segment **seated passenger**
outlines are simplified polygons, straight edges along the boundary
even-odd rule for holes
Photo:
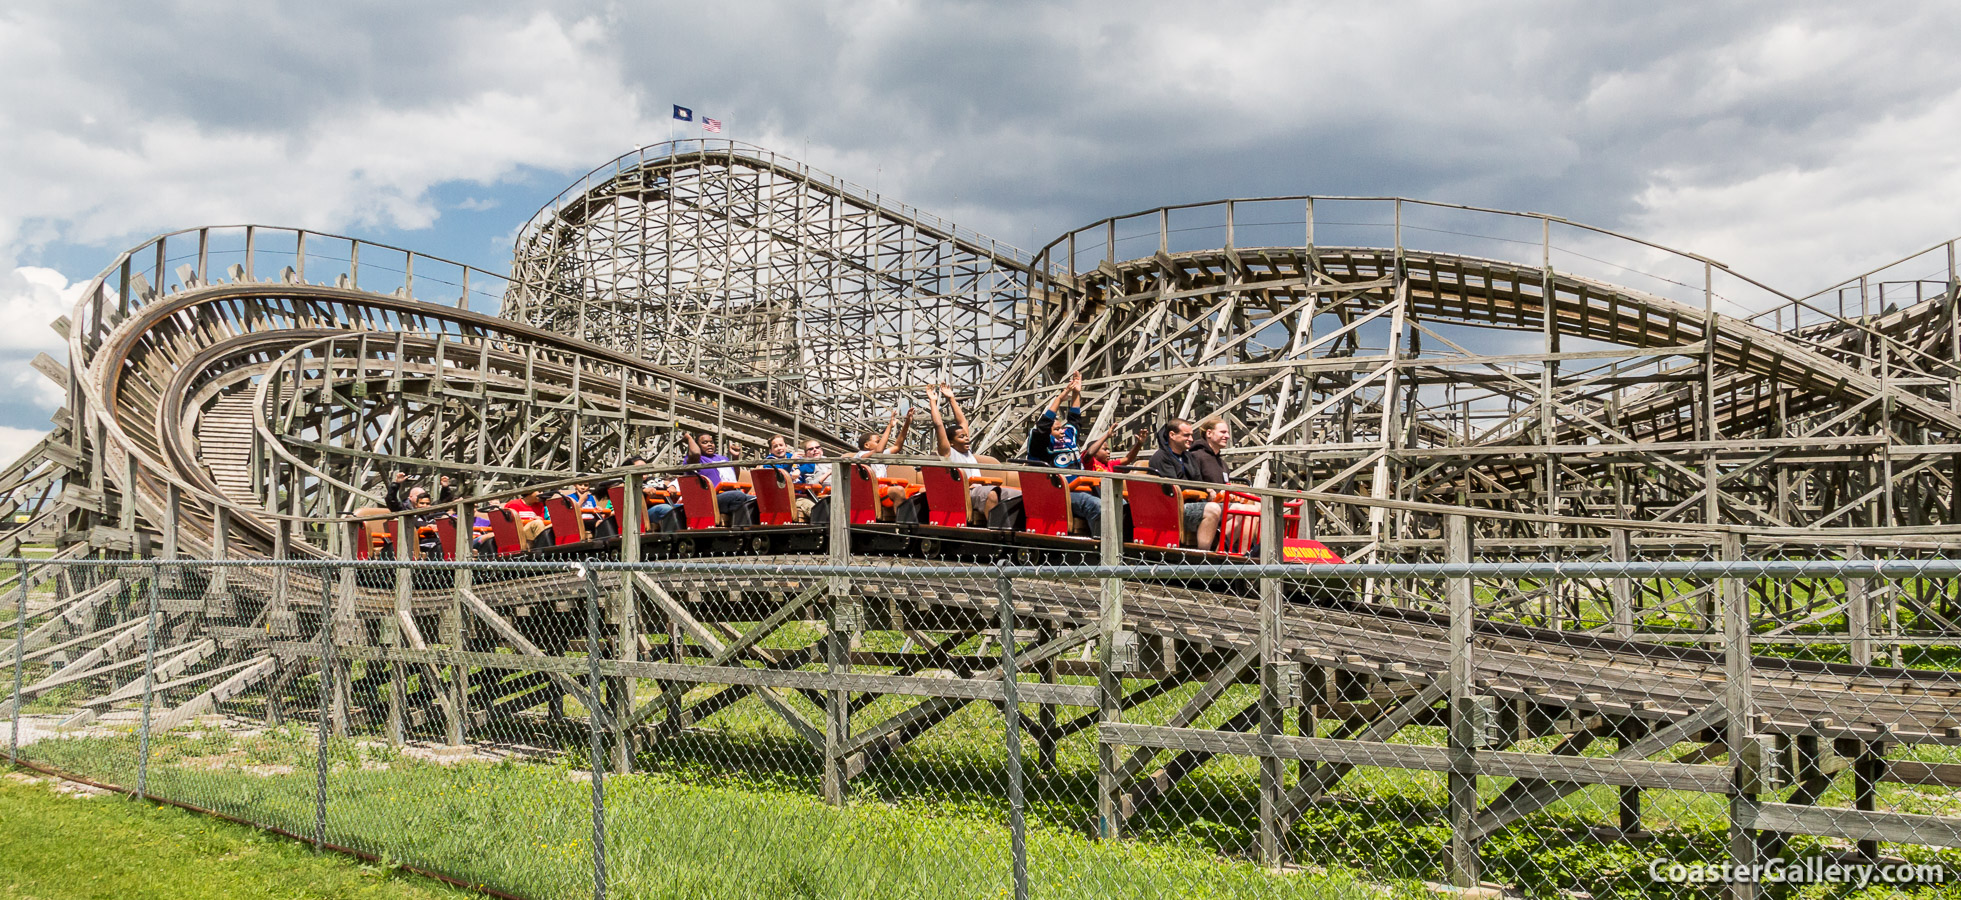
[[[794,485],[797,481],[801,465],[795,462],[797,458],[790,437],[779,434],[771,436],[763,460],[782,460],[782,462],[767,462],[763,466],[783,472],[790,483]],[[792,492],[793,521],[803,521],[809,508],[815,501],[805,501],[793,487]]]
[[[971,431],[962,409],[950,386],[943,384],[927,388],[928,406],[937,442],[936,455],[954,465],[963,482],[970,482],[983,474],[977,467],[979,460],[971,451]],[[999,486],[971,482],[968,486],[968,520],[985,522],[988,515],[999,501]],[[943,396],[947,400],[956,422],[955,427],[949,431],[940,413],[938,399]]]
[[[1196,479],[1223,485],[1231,483],[1228,469],[1222,458],[1222,453],[1231,443],[1230,427],[1222,415],[1216,413],[1200,422],[1197,428],[1198,439],[1189,452],[1192,470]],[[1235,528],[1256,529],[1256,518],[1237,517]],[[1222,509],[1257,509],[1256,505],[1243,501],[1226,503]],[[1242,550],[1253,545],[1250,532],[1241,543]],[[1224,493],[1217,493],[1214,498],[1224,501]],[[1209,549],[1211,545],[1201,542],[1201,546]]]
[[[1082,421],[1082,409],[1076,404],[1081,395],[1082,377],[1080,372],[1074,372],[1067,384],[1052,401],[1031,430],[1024,451],[1024,457],[1033,464],[1080,471],[1082,462],[1078,442],[1078,434]],[[1100,535],[1101,500],[1095,493],[1070,491],[1069,496],[1071,515],[1084,521],[1088,535]],[[1065,475],[1065,482],[1073,482],[1078,474]],[[1061,413],[1067,403],[1066,419]]]
[[[698,470],[698,474],[709,479],[711,490],[716,491],[716,503],[721,515],[721,520],[729,525],[744,524],[745,508],[754,504],[753,498],[737,489],[722,490],[723,484],[733,484],[738,481],[735,468],[729,465]],[[685,435],[684,463],[691,465],[710,463],[729,463],[731,458],[716,453],[716,437],[706,432],[697,435]]]
[[[909,434],[916,409],[908,409],[901,429],[898,412],[895,408],[889,413],[886,427],[883,433],[868,432],[860,436],[858,453],[852,454],[857,457],[869,457],[900,452],[903,448],[905,436]],[[883,496],[895,506],[907,499],[904,486],[884,486]],[[886,464],[873,462],[869,465],[874,479],[886,478],[887,470]],[[899,431],[899,444],[893,444],[895,428]]]
[[[549,528],[549,522],[543,498],[540,491],[534,489],[504,503],[503,508],[514,514],[519,533],[525,547],[530,547],[538,535]]]
[[[1121,461],[1113,462],[1107,435],[1100,436],[1091,440],[1084,453],[1084,467],[1086,471],[1101,472],[1112,472],[1131,466],[1140,454],[1148,439],[1148,432],[1140,428],[1133,435],[1133,440],[1125,456]]]
[[[806,461],[797,463],[794,469],[793,482],[798,485],[819,486],[827,486],[830,482],[832,469],[831,464]],[[813,439],[805,441],[803,449],[803,457],[809,459],[822,457],[824,453],[821,443]]]
[[[806,460],[793,466],[793,501],[798,521],[808,521],[810,513],[814,507],[820,490],[829,486],[832,470],[831,464],[814,462]],[[808,439],[803,445],[803,457],[808,458],[822,457],[825,453],[820,442]]]
[[[1162,478],[1182,480],[1203,480],[1193,467],[1189,454],[1194,437],[1193,423],[1181,418],[1172,418],[1160,432],[1160,447],[1148,461],[1151,474]],[[1183,504],[1183,530],[1196,536],[1193,547],[1210,550],[1213,545],[1224,508],[1220,503],[1206,501],[1192,501]]]
[[[428,508],[434,502],[426,489],[419,486],[409,486],[409,476],[404,472],[397,471],[394,475],[386,491],[384,501],[387,508],[395,512],[406,512]],[[441,549],[433,531],[435,522],[444,516],[433,514],[404,517],[407,527],[414,529],[417,536],[416,544],[422,556],[433,558],[441,553]],[[441,479],[445,496],[450,492],[448,476]]]

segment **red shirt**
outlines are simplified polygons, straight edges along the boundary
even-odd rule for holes
[[[1115,468],[1114,460],[1110,461],[1102,461],[1098,460],[1093,457],[1083,459],[1084,467],[1087,471],[1110,472],[1114,472]]]
[[[545,516],[544,510],[530,506],[520,498],[515,498],[505,503],[503,507],[516,515],[527,515],[541,518]]]

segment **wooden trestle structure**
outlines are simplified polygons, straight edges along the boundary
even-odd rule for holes
[[[255,693],[277,706],[292,677],[321,658],[386,662],[336,684],[335,727],[361,720],[364,697],[390,737],[465,740],[477,717],[579,700],[614,736],[618,767],[632,742],[658,741],[755,696],[824,758],[829,794],[973,703],[1007,698],[998,661],[961,647],[996,628],[1003,593],[1021,626],[1019,699],[1048,709],[1030,731],[1041,746],[1089,728],[1104,742],[1100,811],[1111,834],[1217,753],[1262,756],[1262,852],[1277,861],[1287,822],[1360,764],[1449,773],[1460,878],[1475,876],[1475,842],[1589,783],[1732,794],[1740,827],[1961,847],[1961,819],[1811,807],[1836,777],[1961,786],[1954,768],[1887,758],[1902,745],[1961,745],[1961,675],[1900,668],[1910,647],[1961,643],[1961,578],[1718,579],[1374,577],[1318,594],[1274,578],[1187,583],[952,573],[904,535],[834,525],[808,552],[741,560],[881,566],[849,577],[727,569],[503,571],[246,567],[161,575],[142,560],[345,560],[350,512],[374,504],[393,470],[461,477],[467,509],[519,486],[614,470],[632,454],[672,463],[675,427],[712,431],[756,449],[780,432],[834,448],[897,399],[944,380],[974,399],[981,448],[1008,452],[1066,374],[1083,371],[1096,432],[1219,413],[1235,426],[1229,464],[1274,502],[1301,499],[1303,529],[1356,563],[1948,557],[1961,543],[1961,333],[1952,242],[1809,297],[1788,297],[1706,259],[1548,217],[1378,198],[1260,198],[1154,210],[1081,228],[1029,256],[751,146],[690,142],[647,149],[602,168],[540,212],[521,234],[510,279],[382,245],[270,226],[203,228],[160,236],[120,256],[60,323],[71,358],[36,362],[69,396],[50,436],[0,475],[1,509],[29,517],[0,543],[0,556],[51,541],[57,552],[0,587],[56,587],[30,611],[25,653],[66,663],[28,695],[82,680],[94,688],[74,722],[132,701],[143,589],[163,578],[169,627],[152,673],[169,698],[159,728]],[[1747,644],[1813,640],[1828,621],[1852,665],[1750,659]],[[796,649],[765,648],[790,623],[823,619],[835,635],[890,631],[908,650],[872,652],[830,635]],[[599,686],[569,650],[594,595],[607,609]],[[1124,722],[1126,708],[1197,686],[1170,721]],[[1212,730],[1192,728],[1244,682],[1261,696]],[[1763,759],[1782,753],[1798,789],[1770,803]],[[1450,725],[1449,748],[1391,743],[1404,727]],[[1460,789],[1477,776],[1519,779],[1489,805]],[[863,696],[913,697],[906,711],[866,722]],[[1078,561],[1122,562],[1117,540],[1083,538]],[[1519,739],[1563,735],[1552,755],[1508,751]],[[728,685],[688,706],[675,685]],[[1574,756],[1601,739],[1619,742],[1612,758]],[[62,568],[82,557],[125,560],[119,567]],[[636,536],[601,555],[641,559]]]

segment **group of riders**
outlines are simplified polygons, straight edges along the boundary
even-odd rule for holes
[[[1076,372],[1032,422],[1019,456],[1008,462],[1056,469],[1067,484],[1099,472],[1140,472],[1168,479],[1220,485],[1210,492],[1186,491],[1183,506],[1184,546],[1210,550],[1218,542],[1232,502],[1226,490],[1231,475],[1221,455],[1231,444],[1230,424],[1217,414],[1196,423],[1173,417],[1156,430],[1156,447],[1142,466],[1136,465],[1151,436],[1143,429],[1134,432],[1122,458],[1115,457],[1108,433],[1083,441],[1082,376]],[[972,429],[952,389],[944,384],[927,388],[924,406],[930,414],[934,454],[956,472],[966,488],[970,526],[1017,529],[1022,513],[1022,491],[979,467],[998,461],[972,452]],[[537,546],[550,527],[549,503],[558,498],[580,517],[583,536],[596,539],[616,536],[618,525],[611,508],[618,481],[600,484],[580,483],[552,491],[532,490],[499,504],[488,504],[476,512],[472,543],[478,554],[493,555],[505,548],[493,535],[491,516],[507,513],[525,550]],[[706,482],[715,499],[718,521],[731,525],[755,524],[757,500],[734,466],[745,450],[732,441],[725,454],[714,433],[684,434],[680,443],[684,464]],[[805,438],[799,448],[788,436],[771,436],[761,466],[779,471],[792,487],[796,521],[825,521],[833,471],[820,441]],[[884,457],[904,454],[919,404],[903,415],[892,410],[883,429],[860,434],[855,454],[880,488],[880,502],[891,509],[896,521],[921,521],[919,489],[890,478]],[[460,492],[449,476],[440,477],[434,493],[397,471],[384,497],[388,512],[409,513],[425,555],[441,553],[436,523],[448,513],[415,515],[415,511],[452,502]],[[648,527],[669,533],[685,527],[676,484],[666,478],[648,478],[642,483]],[[1069,491],[1070,513],[1088,536],[1100,534],[1103,501],[1094,490]],[[646,466],[644,456],[623,459],[623,466]],[[941,413],[943,400],[952,422]]]

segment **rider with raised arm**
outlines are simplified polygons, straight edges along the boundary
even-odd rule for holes
[[[1082,470],[1082,461],[1078,444],[1078,435],[1083,419],[1083,412],[1079,405],[1082,387],[1082,374],[1076,371],[1032,427],[1024,451],[1024,457],[1034,464],[1072,470],[1076,473],[1063,476],[1066,482],[1073,482]],[[1100,534],[1101,500],[1094,493],[1071,491],[1068,496],[1072,515],[1083,520],[1090,534]]]
[[[937,441],[936,453],[939,457],[954,465],[963,481],[970,482],[983,474],[977,467],[979,460],[971,451],[971,429],[958,401],[949,385],[941,384],[927,388],[928,407]],[[972,482],[968,488],[969,516],[976,516],[983,522],[999,497],[999,490],[996,486]],[[955,420],[955,428],[948,429],[940,413],[939,400],[942,396],[947,400]]]

